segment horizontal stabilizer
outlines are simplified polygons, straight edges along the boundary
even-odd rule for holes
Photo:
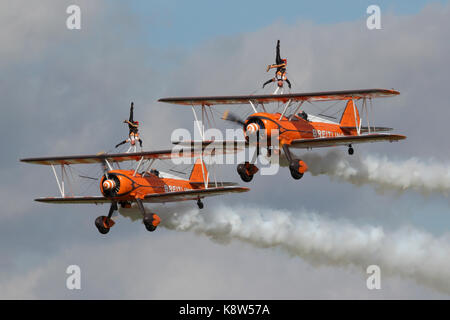
[[[218,181],[217,183],[215,182],[209,182],[208,184],[208,188],[222,187],[229,186],[237,186],[240,184],[233,182],[224,182]],[[190,182],[191,185],[200,187],[204,187],[205,183],[203,182]]]
[[[371,125],[370,130],[371,133],[378,132],[383,132],[392,131],[393,129],[394,128],[386,127],[372,127]],[[345,131],[348,131],[355,130],[357,129],[353,126],[350,127],[340,126],[341,129]],[[360,128],[360,132],[363,133],[368,133],[369,131],[369,127],[363,126]]]

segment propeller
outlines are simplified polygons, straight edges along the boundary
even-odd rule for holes
[[[108,197],[112,197],[117,195],[120,189],[120,181],[116,175],[114,173],[110,174],[109,171],[109,166],[105,159],[102,163],[102,167],[104,172],[104,178],[102,179],[102,183],[104,195]]]
[[[243,119],[236,115],[232,113],[228,110],[226,110],[221,118],[223,120],[232,122],[237,123],[243,126],[244,126],[245,122]]]
[[[82,178],[94,180],[99,180],[99,178],[97,178],[89,176],[81,175],[77,175],[81,178]]]

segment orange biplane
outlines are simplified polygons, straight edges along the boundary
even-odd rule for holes
[[[70,204],[94,204],[111,203],[108,216],[100,216],[95,220],[95,224],[101,234],[106,234],[114,224],[112,217],[114,211],[118,210],[118,205],[128,209],[135,201],[143,216],[143,223],[148,231],[154,231],[161,221],[157,214],[146,212],[143,203],[161,203],[191,200],[196,201],[199,208],[203,208],[202,198],[230,193],[237,193],[249,191],[249,188],[239,187],[235,183],[225,182],[209,182],[209,176],[202,157],[198,158],[193,167],[189,179],[184,179],[171,175],[161,173],[154,169],[149,170],[156,159],[167,160],[178,156],[169,151],[160,151],[116,154],[108,154],[50,157],[21,159],[22,162],[51,166],[61,193],[61,197],[54,197],[38,198],[34,201],[49,203]],[[97,163],[103,164],[104,173],[99,179],[91,178],[99,181],[99,186],[102,196],[69,196],[65,194],[64,180],[70,178],[65,167],[76,164],[90,164]],[[119,163],[125,161],[136,161],[137,165],[134,170],[124,170],[119,168]],[[59,179],[54,166],[61,166],[61,174]],[[148,162],[145,169],[141,171],[144,162]],[[119,169],[113,169],[114,163]],[[196,156],[192,152],[192,157]]]
[[[300,159],[296,159],[289,148],[303,148],[310,149],[320,147],[329,147],[341,145],[347,146],[349,155],[354,153],[353,144],[383,141],[391,142],[405,139],[406,136],[382,132],[392,130],[391,128],[371,126],[368,115],[369,111],[368,103],[372,104],[372,98],[391,97],[399,94],[399,91],[383,89],[367,89],[363,90],[334,91],[326,92],[278,94],[262,95],[232,96],[182,97],[162,98],[157,101],[176,104],[192,106],[195,118],[197,119],[194,106],[202,106],[202,119],[204,114],[208,115],[208,109],[216,105],[234,105],[249,104],[252,108],[252,113],[244,120],[226,111],[222,119],[232,121],[242,125],[247,144],[250,136],[257,135],[263,130],[269,142],[272,129],[277,131],[279,145],[289,162],[289,168],[293,179],[300,179],[307,170],[307,164]],[[332,121],[318,115],[307,114],[303,111],[299,112],[305,102],[311,103],[324,101],[345,101],[345,107],[340,120]],[[238,165],[237,170],[243,181],[250,182],[258,169],[253,163],[246,162]],[[367,126],[362,126],[362,122],[356,102],[362,100],[362,110],[367,114]],[[266,108],[268,103],[278,103],[281,108],[278,112],[268,112]],[[207,144],[207,140],[202,143]]]

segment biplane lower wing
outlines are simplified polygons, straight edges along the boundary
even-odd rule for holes
[[[362,143],[366,143],[386,141],[392,142],[402,140],[406,138],[406,137],[402,135],[392,134],[364,134],[366,135],[352,136],[326,137],[309,139],[293,140],[289,146],[293,148],[307,148],[328,147],[342,145],[346,145]]]
[[[231,193],[239,193],[246,192],[250,190],[249,188],[234,186],[223,186],[225,187],[209,188],[208,189],[190,190],[177,192],[163,193],[158,193],[146,195],[143,201],[156,203],[157,202],[171,202],[191,200],[195,200],[206,197],[221,195]]]
[[[240,193],[249,191],[249,188],[234,186],[225,186],[221,187],[217,187],[205,189],[187,190],[186,191],[150,194],[144,197],[143,202],[153,203],[172,202],[191,200],[197,200],[202,198],[232,193]],[[34,200],[38,202],[61,204],[97,204],[110,203],[115,199],[111,199],[101,196],[87,196],[85,197],[54,197],[38,198]]]
[[[76,197],[52,197],[38,198],[34,201],[47,203],[66,204],[97,204],[110,203],[113,201],[112,200],[102,196],[87,196],[85,197],[80,196]]]

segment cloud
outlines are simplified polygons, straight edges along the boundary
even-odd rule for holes
[[[240,241],[232,241],[226,245],[221,242],[205,241],[204,236],[198,236],[190,232],[178,232],[159,229],[153,233],[148,233],[143,226],[120,219],[107,238],[83,244],[75,243],[65,248],[55,255],[48,257],[46,261],[26,272],[10,273],[9,277],[0,282],[0,298],[5,299],[21,298],[26,299],[143,299],[299,299],[303,298],[342,299],[416,298],[420,297],[437,298],[446,296],[424,288],[404,279],[392,278],[382,272],[382,290],[367,290],[366,285],[367,276],[359,266],[355,268],[311,264],[295,256],[288,258],[284,249],[280,253],[276,248],[268,249],[259,249]],[[67,277],[66,268],[73,263],[81,267],[81,290],[68,290],[65,285]],[[126,237],[117,237],[123,227],[134,232]],[[190,226],[201,234],[203,226],[198,224]],[[211,234],[222,227],[210,228],[207,232]],[[224,213],[217,212],[211,220],[215,220]],[[221,218],[219,223],[223,225],[228,220]],[[338,244],[330,244],[330,248],[336,248]],[[272,236],[269,234],[261,238]]]

